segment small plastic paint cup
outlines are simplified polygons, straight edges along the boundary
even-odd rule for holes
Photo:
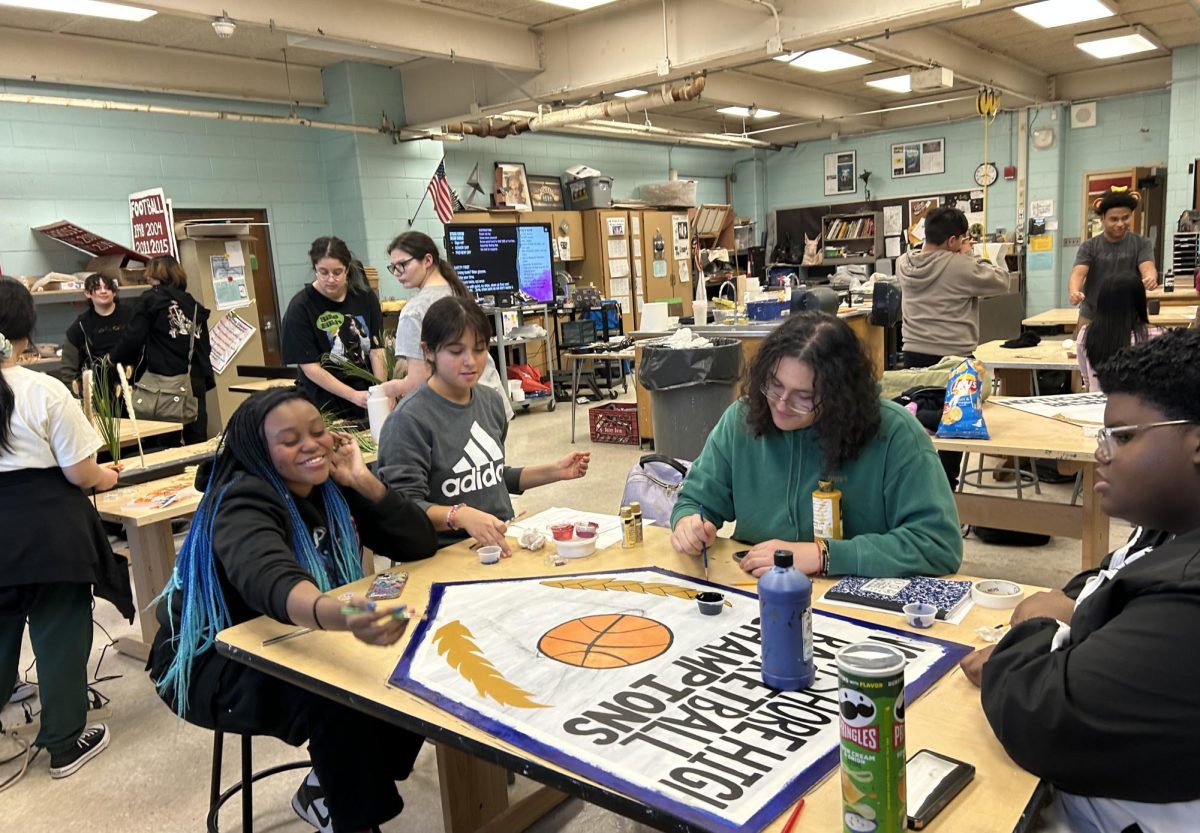
[[[724,610],[724,594],[719,592],[711,591],[707,591],[697,594],[696,599],[700,612],[705,615],[719,615]]]
[[[907,622],[910,626],[918,628],[928,628],[932,626],[935,620],[937,609],[933,605],[919,602],[915,602],[904,605],[903,610],[904,615]]]
[[[498,546],[485,546],[478,549],[478,555],[481,564],[489,565],[499,562],[501,557],[501,548]]]
[[[596,537],[598,530],[598,524],[595,522],[581,521],[574,524],[574,532],[576,537],[582,539],[591,539]]]
[[[575,525],[570,523],[553,524],[550,528],[552,536],[555,540],[562,541],[571,540],[575,530]]]

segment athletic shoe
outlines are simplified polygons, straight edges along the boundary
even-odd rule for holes
[[[110,734],[105,724],[100,723],[87,726],[76,741],[74,745],[64,752],[51,755],[50,772],[52,778],[64,778],[73,774],[94,757],[108,747]]]
[[[292,798],[292,808],[300,818],[310,824],[320,833],[333,833],[332,821],[327,808],[324,793],[314,772],[310,770],[308,774]]]
[[[9,699],[9,703],[17,703],[31,698],[37,695],[38,690],[36,685],[25,682],[18,682],[15,687]]]

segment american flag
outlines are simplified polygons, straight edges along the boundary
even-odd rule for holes
[[[444,223],[450,222],[453,218],[456,204],[460,204],[457,196],[449,185],[443,159],[439,164],[427,188],[428,193],[432,197],[435,211],[440,221]]]

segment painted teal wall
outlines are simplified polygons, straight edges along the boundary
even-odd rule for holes
[[[1200,155],[1200,45],[1174,49],[1172,57],[1172,71],[1173,79],[1170,94],[1169,178],[1167,188],[1167,204],[1165,215],[1169,240],[1176,227],[1177,219],[1183,211],[1193,208],[1193,176],[1188,169]],[[1166,248],[1169,252],[1172,247],[1168,244]]]

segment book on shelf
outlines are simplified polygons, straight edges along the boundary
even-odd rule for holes
[[[851,603],[886,610],[900,612],[907,603],[920,602],[931,604],[937,609],[936,619],[944,620],[957,614],[971,599],[971,581],[929,577],[895,578],[871,578],[859,576],[845,576],[834,585],[824,594],[824,599]]]
[[[870,238],[874,236],[875,223],[873,217],[868,216],[854,219],[835,219],[827,223],[825,235],[826,240],[842,240]]]

